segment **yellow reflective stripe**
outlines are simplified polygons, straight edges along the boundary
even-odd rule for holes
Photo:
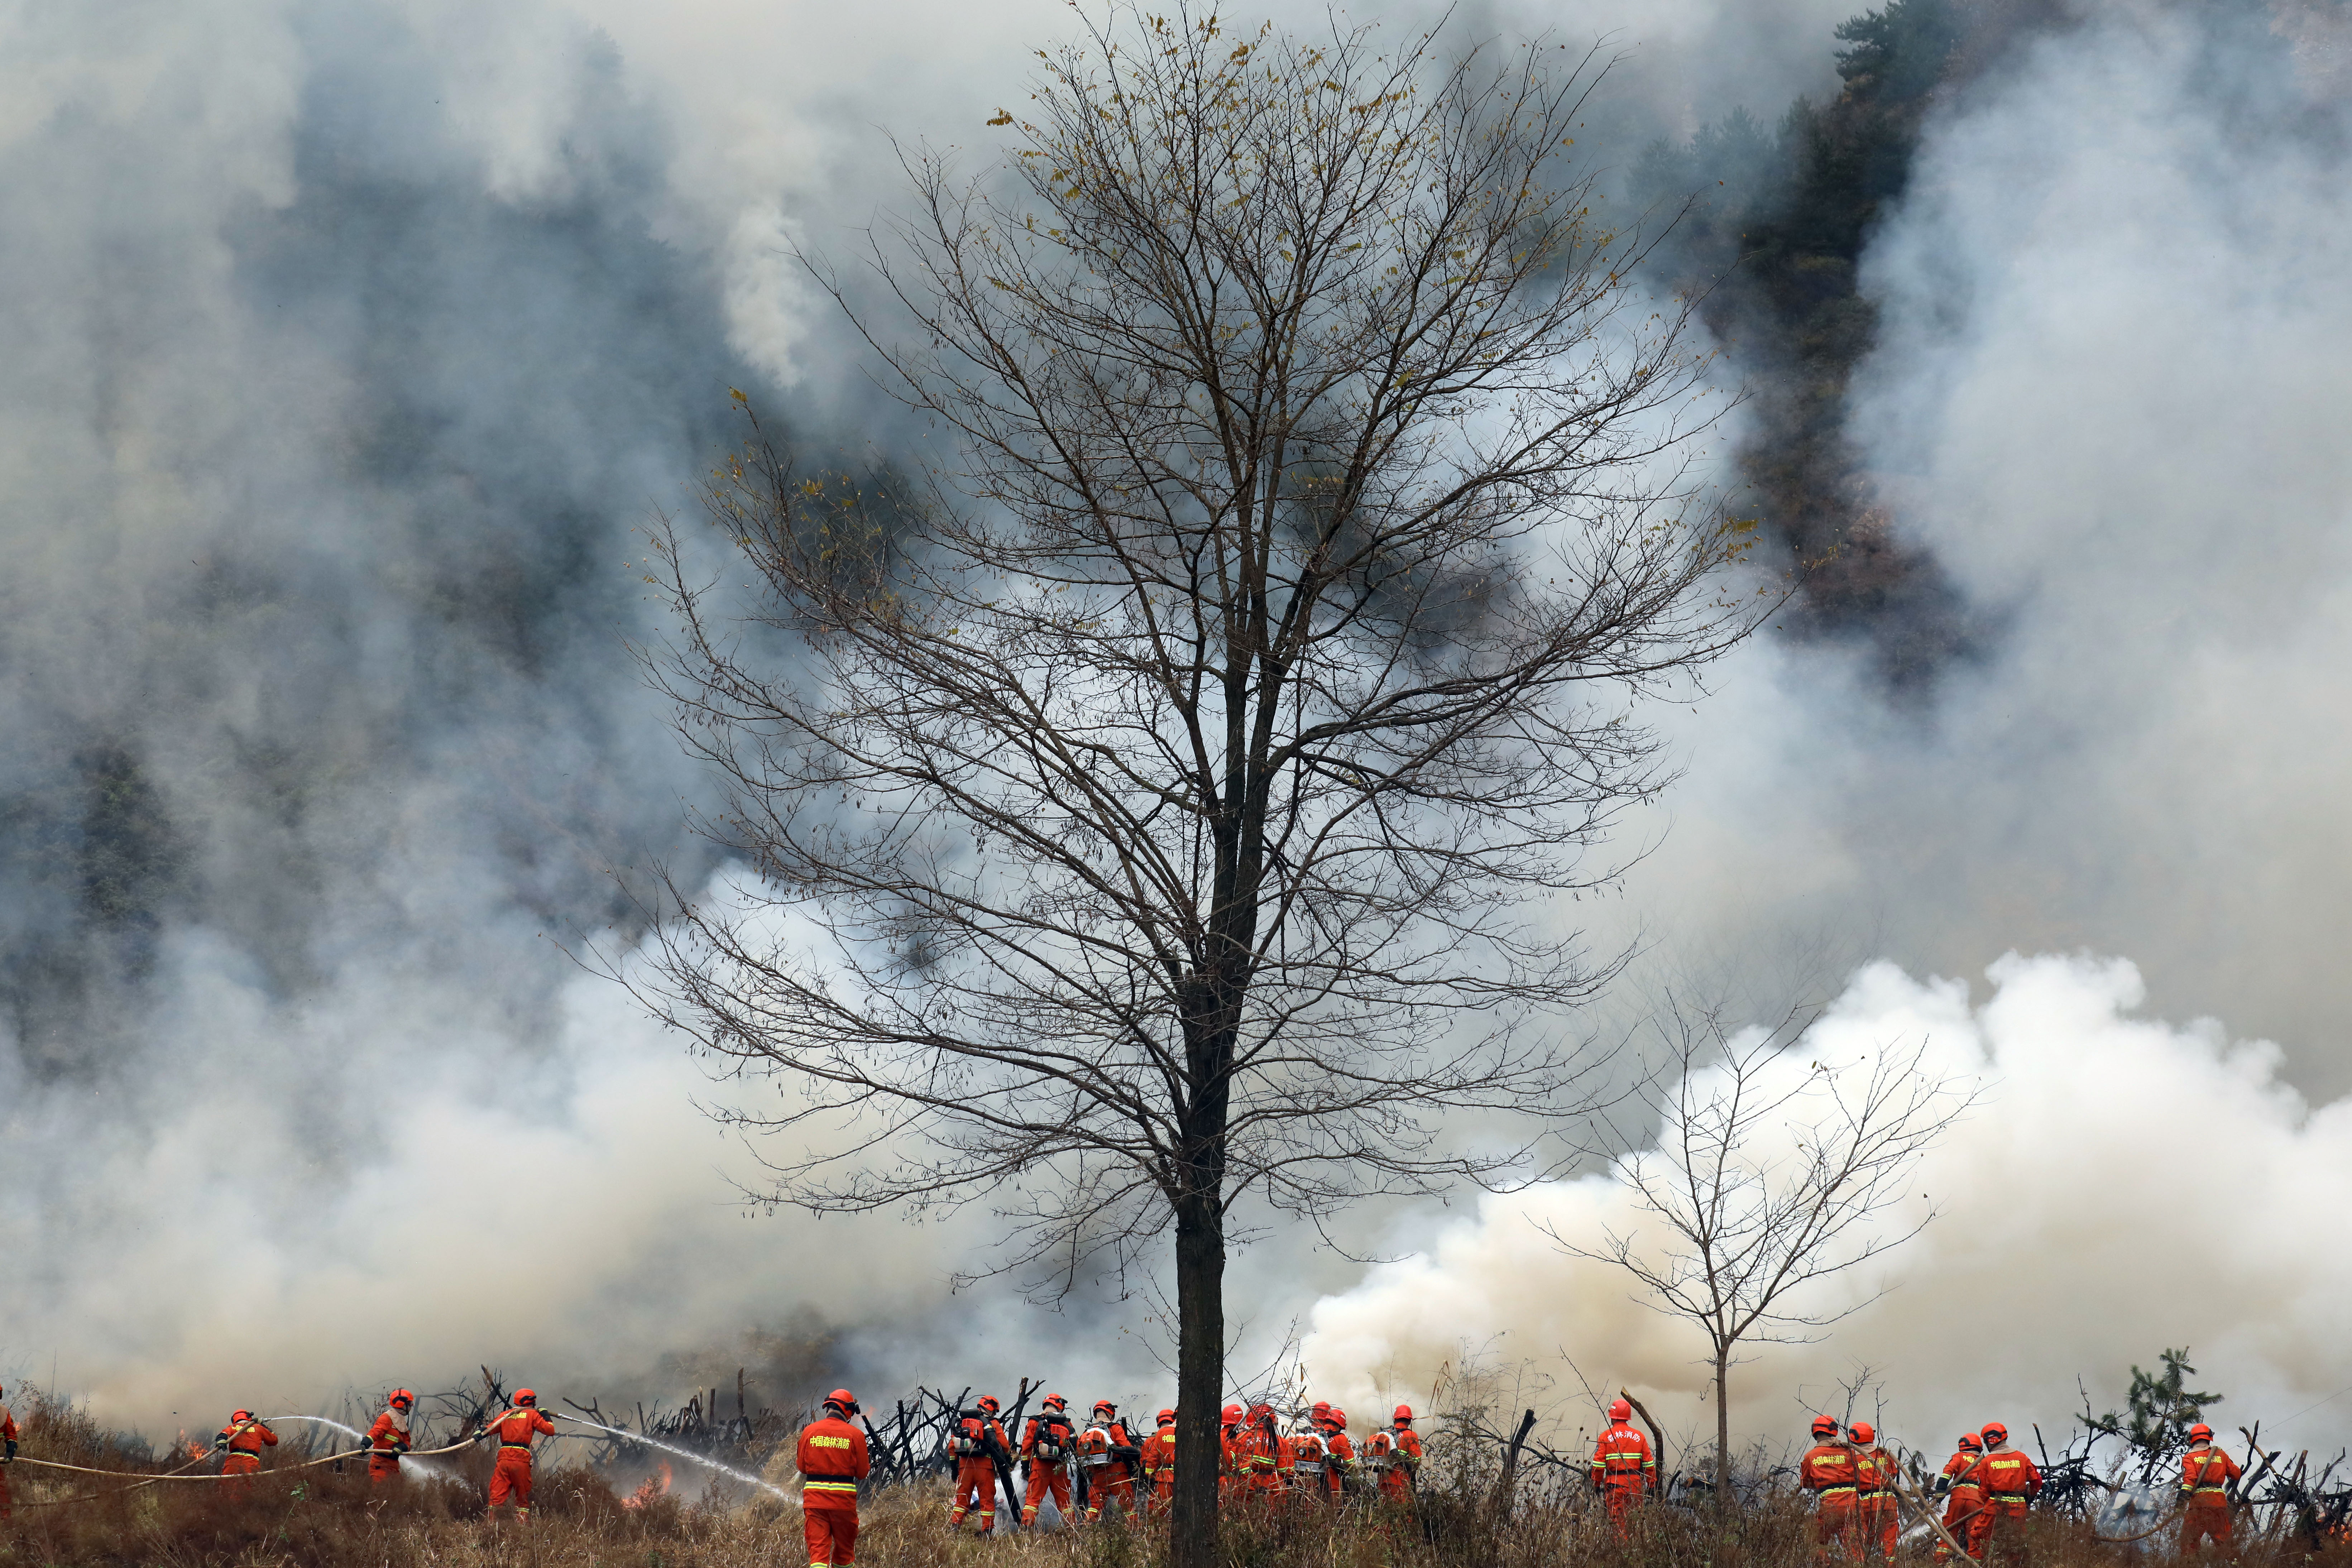
[[[1826,1496],[1853,1492],[1857,1489],[1851,1485],[1824,1488],[1820,1489],[1820,1495]]]
[[[856,1492],[858,1489],[856,1480],[824,1481],[807,1479],[804,1483],[804,1490]]]

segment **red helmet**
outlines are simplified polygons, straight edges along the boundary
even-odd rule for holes
[[[1612,1402],[1608,1408],[1609,1418],[1613,1422],[1622,1422],[1630,1420],[1633,1413],[1630,1402],[1622,1397]]]
[[[1160,1426],[1171,1426],[1176,1421],[1176,1411],[1172,1408],[1163,1408],[1157,1413],[1156,1419],[1157,1424]]]
[[[1328,1417],[1332,1410],[1328,1401],[1317,1401],[1310,1407],[1310,1415],[1318,1419]]]
[[[248,1409],[239,1408],[233,1412],[230,1420],[232,1424],[251,1421],[253,1417],[252,1414]]]
[[[2200,1422],[2191,1425],[2189,1430],[2189,1436],[2192,1440],[2210,1441],[2212,1436],[2212,1430],[2209,1425]]]
[[[1988,1447],[2006,1442],[2009,1435],[2005,1426],[1999,1422],[1986,1424],[1981,1429],[1982,1438]]]
[[[1042,1402],[1041,1408],[1057,1411],[1066,1411],[1067,1406],[1066,1397],[1057,1394],[1047,1394]]]
[[[1958,1447],[1962,1451],[1981,1452],[1981,1442],[1975,1433],[1963,1433],[1958,1439]]]
[[[397,1388],[389,1395],[388,1404],[394,1409],[407,1409],[413,1405],[415,1397],[412,1392],[405,1388]]]
[[[1116,1415],[1116,1405],[1106,1398],[1096,1402],[1093,1407],[1093,1414],[1098,1415],[1106,1414]]]
[[[859,1407],[852,1393],[845,1388],[833,1391],[823,1402],[824,1407],[832,1410],[844,1418],[857,1411]]]
[[[1811,1422],[1811,1430],[1812,1435],[1817,1437],[1823,1437],[1834,1436],[1838,1430],[1839,1424],[1835,1419],[1824,1414],[1816,1415]]]
[[[1850,1428],[1852,1438],[1857,1442],[1867,1445],[1874,1442],[1876,1435],[1871,1424],[1864,1422],[1856,1422]]]
[[[1394,1409],[1393,1419],[1399,1425],[1410,1425],[1414,1418],[1412,1410],[1409,1405],[1400,1405]]]
[[[514,1396],[514,1402],[519,1407],[536,1407],[538,1397],[534,1390],[528,1388],[518,1389]]]
[[[1001,1409],[1000,1402],[993,1396],[982,1394],[977,1402],[977,1408],[983,1414],[992,1415],[998,1413]]]
[[[1244,1408],[1238,1402],[1223,1405],[1221,1415],[1222,1421],[1226,1425],[1236,1425],[1243,1420],[1244,1414]]]
[[[1349,1422],[1345,1410],[1334,1405],[1329,1412],[1330,1419],[1334,1426],[1344,1430]]]
[[[1271,1405],[1261,1402],[1251,1405],[1246,1412],[1247,1420],[1255,1423],[1269,1418],[1274,1415]]]

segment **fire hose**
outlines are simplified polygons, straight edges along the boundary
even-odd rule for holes
[[[210,1458],[210,1451],[197,1456],[173,1470],[142,1478],[127,1486],[72,1497],[21,1501],[13,1506],[27,1509],[100,1500],[120,1496],[169,1481],[215,1482],[230,1479],[250,1480],[259,1474],[283,1474],[382,1452],[394,1453],[405,1458],[431,1458],[454,1453],[470,1447],[477,1438],[470,1436],[448,1447],[419,1452],[374,1449],[373,1446],[330,1454],[267,1471],[231,1476],[224,1473],[187,1474],[188,1469]],[[131,1475],[136,1472],[102,1469],[22,1456],[10,1462],[79,1474],[118,1477]]]

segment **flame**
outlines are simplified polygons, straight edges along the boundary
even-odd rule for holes
[[[629,1497],[623,1500],[622,1506],[630,1509],[642,1509],[671,1490],[673,1480],[672,1467],[667,1461],[658,1465],[658,1477],[648,1477]]]
[[[191,1438],[183,1427],[177,1434],[178,1451],[190,1460],[202,1458],[210,1452],[210,1445]]]

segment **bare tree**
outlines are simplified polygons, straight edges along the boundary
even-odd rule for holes
[[[1248,1212],[1322,1220],[1356,1197],[1527,1178],[1532,1135],[1450,1142],[1445,1112],[1523,1116],[1572,1110],[1583,1058],[1556,1024],[1607,977],[1559,913],[1569,894],[1616,874],[1588,858],[1621,810],[1667,782],[1638,705],[1721,655],[1770,606],[1719,585],[1747,538],[1688,482],[1689,442],[1714,417],[1680,304],[1629,289],[1643,242],[1596,224],[1589,179],[1564,164],[1594,64],[1548,47],[1442,58],[1426,37],[1383,54],[1365,31],[1234,37],[1180,10],[1166,19],[1122,10],[1045,63],[999,174],[966,183],[934,153],[907,153],[916,216],[874,242],[872,273],[914,327],[904,342],[814,262],[898,392],[954,448],[922,485],[846,487],[755,436],[707,497],[757,587],[751,610],[697,577],[673,531],[656,541],[682,633],[646,661],[678,705],[681,736],[730,787],[728,808],[702,824],[753,872],[723,898],[676,890],[654,1003],[711,1053],[780,1081],[784,1104],[746,1126],[809,1140],[773,1160],[776,1198],[827,1211],[985,1200],[1013,1223],[1005,1263],[1066,1289],[1083,1266],[1121,1271],[1173,1223],[1181,1425],[1174,1560],[1192,1568],[1213,1553],[1226,1243]]]
[[[1658,1129],[1654,1144],[1621,1142],[1615,1170],[1655,1226],[1610,1234],[1597,1249],[1553,1235],[1570,1253],[1621,1265],[1644,1289],[1636,1300],[1696,1323],[1707,1337],[1714,1376],[1717,1434],[1715,1497],[1730,1497],[1727,1374],[1744,1344],[1807,1342],[1877,1296],[1827,1306],[1809,1288],[1873,1259],[1916,1236],[1934,1213],[1888,1223],[1921,1156],[1973,1102],[1973,1088],[1922,1071],[1927,1044],[1880,1049],[1857,1061],[1831,1063],[1801,1057],[1790,1027],[1726,1034],[1718,1015],[1668,1008],[1668,1058],[1646,1100]]]

